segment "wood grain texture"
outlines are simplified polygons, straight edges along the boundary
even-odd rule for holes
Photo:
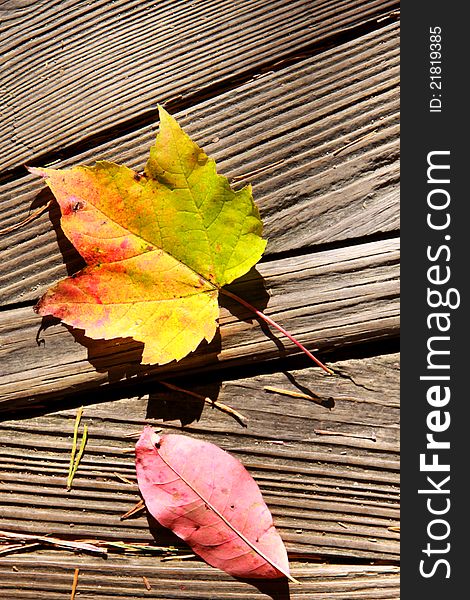
[[[3,11],[0,38],[4,65],[0,82],[4,99],[2,118],[5,125],[0,136],[0,162],[3,168],[18,166],[39,156],[77,143],[130,120],[134,121],[155,110],[156,104],[177,96],[202,96],[219,83],[248,77],[270,62],[274,63],[313,45],[322,46],[331,38],[386,14],[398,7],[396,0],[368,0],[360,3],[347,1],[269,0],[208,0],[204,2],[192,2],[125,0],[84,2],[80,0],[56,0],[49,2],[27,3],[23,10]]]
[[[0,313],[0,353],[4,375],[0,377],[0,406],[4,410],[12,407],[10,401],[29,402],[43,395],[48,397],[96,387],[110,381],[141,376],[150,372],[157,376],[245,364],[298,353],[298,348],[286,340],[266,334],[246,310],[224,299],[220,320],[220,336],[180,362],[153,368],[139,366],[143,344],[126,341],[88,341],[78,332],[74,335],[62,325],[56,325],[40,333],[41,320],[29,306]],[[266,296],[265,286],[270,296],[265,312],[286,328],[310,349],[319,348],[326,350],[355,343],[398,336],[399,323],[399,242],[395,239],[364,244],[264,263],[258,267],[263,280],[253,271],[232,288],[237,294],[263,306]],[[38,333],[43,340],[42,344],[35,343]]]
[[[74,539],[154,543],[145,514],[121,522],[120,517],[139,500],[137,486],[118,477],[135,478],[130,437],[148,423],[167,432],[181,432],[216,443],[239,458],[258,481],[287,547],[298,586],[272,581],[255,585],[236,580],[196,559],[163,562],[160,556],[138,555],[111,550],[107,559],[49,549],[0,556],[0,600],[69,600],[75,567],[80,569],[76,599],[273,599],[395,600],[399,598],[399,355],[382,353],[399,334],[399,42],[395,0],[258,0],[151,1],[9,0],[0,4],[1,75],[0,188],[0,229],[11,226],[51,197],[40,182],[21,170],[24,162],[64,167],[108,158],[141,171],[156,132],[156,103],[163,103],[237,187],[252,183],[269,242],[263,262],[232,289],[281,323],[336,371],[332,378],[309,364],[289,341],[266,331],[243,309],[221,298],[220,335],[181,362],[154,369],[140,367],[141,345],[128,341],[92,342],[60,325],[42,324],[31,305],[54,282],[79,268],[80,262],[58,227],[57,206],[24,228],[0,237],[0,529]],[[70,492],[65,489],[76,409],[82,405],[90,439]],[[246,417],[247,427],[209,405],[161,386],[162,378],[231,406]],[[168,531],[157,526],[155,543],[182,553],[188,548]],[[265,386],[310,395],[309,399],[267,391]],[[332,361],[340,347],[350,360]]]
[[[285,583],[267,582],[258,590],[254,585],[232,579],[223,573],[218,573],[208,567],[187,563],[168,563],[166,568],[156,564],[153,558],[116,557],[99,561],[84,557],[58,556],[42,551],[38,557],[5,557],[0,564],[0,598],[15,600],[69,600],[74,568],[80,568],[77,598],[100,600],[155,598],[162,600],[175,600],[187,598],[194,600],[245,600],[253,598],[279,600],[325,599],[342,600],[358,599],[363,600],[393,600],[400,598],[398,566],[351,565],[302,565],[294,562],[291,567],[301,585],[290,585],[290,590]],[[151,591],[146,590],[143,580],[144,575],[149,580]]]
[[[81,421],[89,426],[89,441],[71,491],[65,490],[75,409],[19,420],[4,420],[1,424],[0,466],[2,471],[0,490],[0,511],[3,529],[68,537],[145,543],[152,540],[145,516],[122,521],[118,518],[138,501],[137,486],[124,483],[114,474],[135,478],[133,457],[121,451],[134,443],[126,435],[149,423],[163,427],[165,432],[179,430],[179,421],[186,422],[185,433],[216,443],[239,458],[257,480],[291,556],[321,560],[341,557],[389,560],[396,560],[399,551],[398,534],[388,528],[398,525],[399,463],[398,455],[399,389],[398,355],[393,354],[334,363],[336,377],[325,377],[313,368],[226,381],[220,386],[197,384],[197,379],[188,380],[190,389],[228,404],[245,415],[249,426],[245,429],[231,417],[209,407],[196,406],[184,396],[158,387],[137,397],[99,403],[92,394]],[[312,393],[318,400],[300,399],[265,391],[265,386]],[[158,543],[182,545],[165,530],[158,529]]]
[[[266,255],[310,248],[318,244],[335,243],[360,237],[398,231],[399,219],[398,179],[399,171],[398,111],[399,107],[398,69],[398,29],[394,24],[353,41],[246,84],[176,115],[188,132],[217,160],[219,172],[238,179],[237,184],[251,183],[265,224],[265,235],[269,240]],[[66,274],[63,255],[70,261],[71,252],[66,248],[62,235],[51,226],[49,215],[45,214],[28,226],[0,238],[2,268],[0,276],[1,304],[36,299],[47,287]],[[64,161],[57,166],[92,163],[98,158],[107,158],[141,170],[154,137],[153,128],[149,126]],[[1,186],[2,206],[0,228],[11,226],[27,214],[30,206],[45,201],[50,197],[41,182],[29,175]],[[57,221],[57,210],[52,216]]]

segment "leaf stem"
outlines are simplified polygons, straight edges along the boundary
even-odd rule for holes
[[[247,308],[267,323],[282,333],[304,352],[307,356],[327,373],[333,376],[334,372],[326,366],[320,361],[308,350],[291,334],[271,318],[260,311],[243,299],[229,291],[225,289],[220,289],[220,292],[233,299]]]

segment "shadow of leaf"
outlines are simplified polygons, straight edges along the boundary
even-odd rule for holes
[[[265,284],[265,280],[254,266],[249,272],[226,287],[231,292],[240,297],[248,300],[253,307],[262,312],[266,309],[270,297]],[[274,342],[278,349],[281,357],[286,355],[285,349],[283,344],[266,323],[261,318],[249,311],[250,310],[233,299],[221,293],[219,297],[219,302],[220,306],[226,308],[234,316],[242,321],[252,322],[256,320],[265,335]]]
[[[109,383],[113,383],[143,373],[148,370],[148,366],[141,364],[143,350],[145,345],[130,338],[115,338],[108,340],[97,340],[87,337],[84,331],[65,325],[76,341],[88,349],[88,354],[87,359],[92,364],[96,371],[100,372],[107,373]]]
[[[196,398],[182,392],[170,390],[166,390],[162,387],[161,391],[149,394],[149,398],[146,417],[150,419],[162,420],[166,422],[174,420],[179,420],[182,427],[200,420],[203,411],[206,404],[204,400]],[[217,400],[220,389],[220,383],[215,382],[194,386],[192,382],[184,380],[177,383],[181,387],[213,401]]]
[[[272,600],[290,600],[290,594],[288,582],[287,578],[273,579],[252,579],[235,577],[233,578],[242,583],[252,585],[262,593],[272,598]],[[155,518],[147,511],[147,519],[150,531],[158,546],[165,546],[179,548],[183,547],[188,549],[188,553],[193,553],[192,549],[184,543],[181,539],[168,529],[161,526]],[[198,557],[197,557],[198,560],[204,560]]]
[[[239,581],[251,585],[259,590],[263,594],[272,598],[272,600],[289,600],[291,596],[290,595],[289,584],[287,578],[274,579],[250,579],[234,578]]]
[[[286,377],[299,391],[308,396],[310,396],[311,400],[324,407],[329,409],[333,409],[335,405],[334,397],[329,397],[327,398],[319,396],[308,388],[297,381],[293,375],[289,372],[283,370],[283,373]]]
[[[58,247],[62,255],[65,267],[69,276],[75,273],[86,266],[85,261],[73,245],[65,235],[60,225],[60,221],[61,213],[60,208],[49,188],[45,188],[36,196],[31,205],[31,210],[38,208],[46,204],[51,200],[54,200],[49,207],[48,214],[56,236]]]
[[[158,546],[166,547],[170,550],[173,548],[182,548],[187,549],[189,555],[192,551],[190,548],[182,539],[177,536],[169,529],[162,526],[146,509],[146,516],[150,532]]]

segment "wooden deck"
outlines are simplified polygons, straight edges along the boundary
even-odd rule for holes
[[[37,299],[55,281],[80,267],[81,260],[58,227],[58,209],[54,207],[30,224],[0,237],[0,530],[79,540],[137,543],[153,542],[145,514],[121,522],[120,517],[139,500],[137,487],[119,478],[136,478],[128,435],[146,423],[213,441],[240,458],[258,481],[288,550],[293,574],[301,583],[239,581],[195,559],[173,559],[110,549],[107,558],[46,548],[0,555],[0,599],[70,599],[74,569],[80,568],[76,599],[152,598],[169,599],[399,599],[399,401],[398,397],[399,275],[398,208],[399,53],[398,2],[383,0],[262,0],[146,1],[8,0],[0,5],[0,43],[4,63],[0,76],[2,123],[0,133],[0,229],[10,227],[51,197],[23,165],[70,166],[107,158],[141,170],[156,130],[156,106],[163,103],[237,187],[251,182],[270,243],[259,266],[232,288],[265,311],[332,366],[336,374],[332,378],[312,366],[291,342],[266,330],[243,309],[223,301],[219,336],[179,363],[151,369],[140,366],[141,344],[91,341],[59,324],[44,323],[31,309]],[[71,491],[65,489],[75,412],[82,404],[90,438]],[[162,378],[227,404],[247,417],[247,428],[226,414],[162,387]],[[162,528],[155,543],[184,552],[184,546]],[[266,391],[267,386],[311,394],[311,400]]]

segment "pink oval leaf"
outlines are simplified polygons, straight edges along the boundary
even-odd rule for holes
[[[211,565],[219,568],[234,576],[245,578],[277,578],[285,576],[294,581],[290,575],[286,549],[273,524],[272,517],[263,499],[257,484],[239,461],[216,445],[181,435],[168,435],[158,436],[150,427],[146,427],[136,445],[136,468],[139,487],[149,512],[164,526],[169,528],[189,545],[193,551]]]

